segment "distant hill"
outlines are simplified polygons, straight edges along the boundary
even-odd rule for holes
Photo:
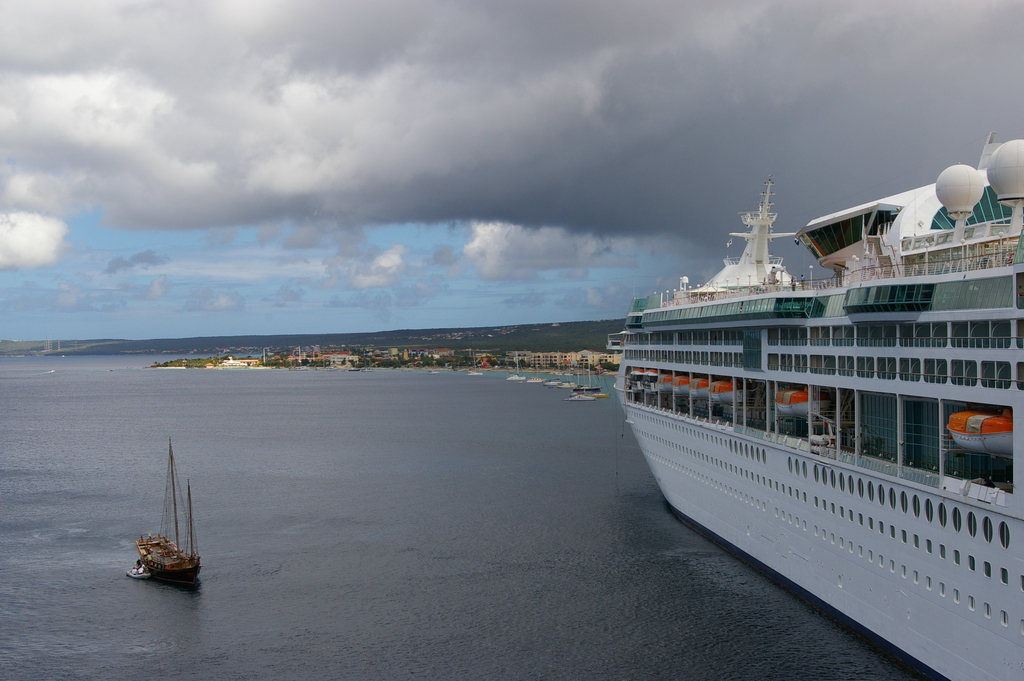
[[[601,352],[606,346],[608,335],[623,330],[624,319],[489,327],[402,330],[361,333],[227,336],[139,340],[100,339],[71,341],[62,340],[58,351],[58,341],[50,341],[50,352],[45,352],[45,341],[20,341],[0,340],[0,355],[45,354],[79,355],[212,353],[228,350],[238,353],[248,352],[259,353],[263,348],[280,349],[318,345],[324,348],[356,347],[399,348],[450,348],[454,350],[484,350],[502,353],[514,350],[528,350],[536,352],[573,351],[587,349]]]

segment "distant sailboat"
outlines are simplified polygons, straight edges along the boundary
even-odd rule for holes
[[[164,581],[185,584],[195,584],[201,568],[195,537],[190,485],[187,481],[185,496],[180,498],[180,485],[176,475],[173,451],[169,439],[167,476],[161,533],[156,536],[140,537],[136,543],[142,565],[153,578]],[[184,527],[184,541],[182,541],[182,523]],[[179,503],[183,508],[179,515]],[[172,531],[174,539],[170,538]]]

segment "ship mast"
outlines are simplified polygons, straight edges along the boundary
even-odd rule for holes
[[[754,267],[755,274],[753,279],[760,281],[768,276],[768,266],[770,262],[770,255],[768,249],[768,242],[776,238],[795,236],[795,233],[772,233],[772,227],[777,217],[776,213],[771,212],[773,205],[770,198],[775,195],[771,190],[774,181],[769,175],[756,212],[740,212],[741,220],[751,231],[744,233],[730,233],[730,236],[745,238],[747,244],[740,258],[740,264]]]
[[[170,439],[169,440],[168,468],[167,485],[165,491],[164,520],[164,524],[167,525],[167,516],[169,512],[173,516],[174,536],[175,545],[180,546],[179,541],[179,531],[176,486],[176,477],[174,463],[173,451]]]

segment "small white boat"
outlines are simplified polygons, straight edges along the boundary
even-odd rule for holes
[[[133,579],[138,579],[140,580],[149,579],[151,576],[147,569],[143,567],[134,566],[127,571],[125,575]]]
[[[544,379],[537,377],[531,377],[526,379],[526,383],[529,384],[542,384],[544,383]]]
[[[583,393],[573,393],[572,395],[564,399],[563,401],[596,401],[597,397]]]
[[[476,371],[468,371],[467,374],[469,376],[482,376],[483,374],[482,372]]]

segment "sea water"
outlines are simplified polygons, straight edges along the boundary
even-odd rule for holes
[[[914,679],[890,658],[678,522],[659,493],[614,398],[566,403],[568,391],[503,380],[504,374],[407,371],[170,370],[144,368],[152,357],[0,358],[0,679],[751,679]],[[196,589],[128,579],[124,572],[136,561],[133,539],[160,528],[168,439],[172,439],[180,478],[190,480],[203,570]]]

